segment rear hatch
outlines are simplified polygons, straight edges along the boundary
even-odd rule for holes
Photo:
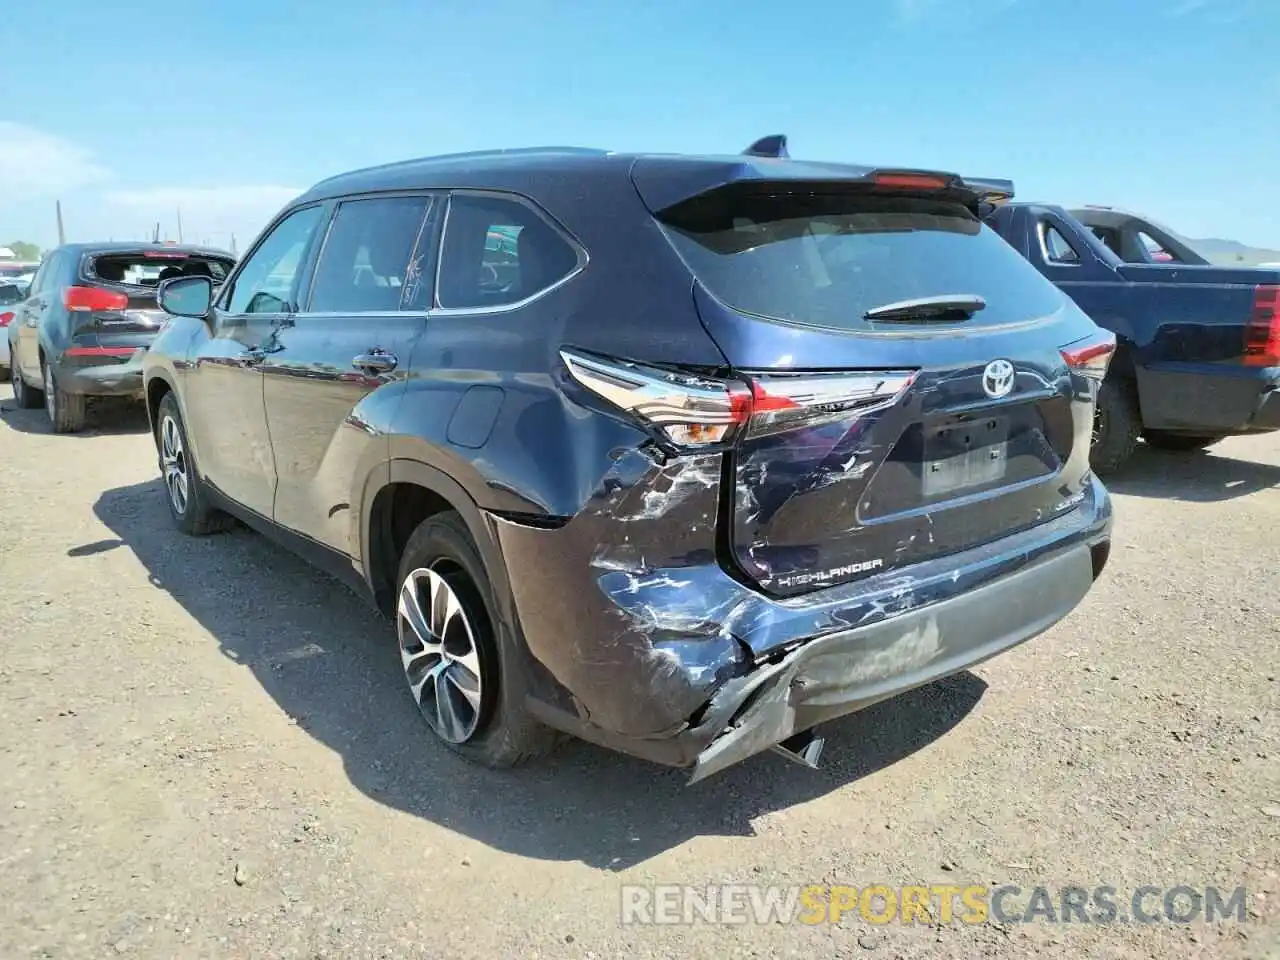
[[[976,216],[981,194],[949,174],[870,172],[858,178],[805,181],[726,180],[672,203],[666,186],[647,198],[667,237],[696,278],[694,293],[702,321],[729,361],[731,376],[748,385],[748,415],[728,457],[722,559],[737,574],[775,595],[790,595],[877,575],[978,546],[1062,515],[1083,500],[1095,389],[1115,343]],[[642,160],[634,173],[642,197],[646,186]]]
[[[157,305],[157,288],[163,280],[179,276],[199,275],[210,277],[216,285],[224,281],[235,261],[229,256],[162,247],[126,251],[117,250],[86,254],[81,260],[78,284],[64,290],[64,303],[74,318],[74,343],[68,352],[72,355],[103,359],[126,358],[139,348],[148,345],[164,324],[167,316]]]

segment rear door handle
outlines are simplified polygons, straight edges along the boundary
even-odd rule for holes
[[[376,349],[367,353],[357,355],[352,361],[352,366],[358,370],[378,372],[389,372],[396,368],[398,361],[395,356],[384,351]]]

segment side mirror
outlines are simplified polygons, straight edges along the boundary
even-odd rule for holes
[[[205,319],[209,312],[213,298],[213,286],[210,278],[197,276],[171,278],[162,282],[158,288],[157,297],[160,307],[166,312],[175,316]]]

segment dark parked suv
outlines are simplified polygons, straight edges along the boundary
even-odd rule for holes
[[[760,157],[637,156],[578,149],[539,149],[451,156],[394,164],[327,179],[291,203],[263,233],[212,302],[208,279],[168,280],[160,303],[176,316],[145,357],[146,393],[171,512],[182,531],[206,534],[233,516],[283,542],[365,593],[396,622],[405,675],[428,726],[453,749],[486,765],[510,765],[551,745],[557,730],[704,776],[774,745],[797,760],[816,761],[815,725],[978,663],[1047,629],[1081,601],[1108,559],[1110,499],[1087,465],[1093,403],[1115,342],[978,219],[979,206],[1012,190],[1008,182]]]
[[[165,278],[199,276],[220,284],[232,267],[235,258],[220,251],[164,244],[76,243],[61,246],[45,256],[21,301],[5,309],[10,373],[16,401],[25,408],[45,407],[55,432],[76,432],[84,426],[88,399],[110,396],[140,396],[142,392],[142,356],[167,318],[156,304],[157,287]]]

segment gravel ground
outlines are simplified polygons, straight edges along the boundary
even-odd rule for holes
[[[0,521],[4,522],[0,692],[0,957],[836,957],[1280,957],[1280,914],[1280,580],[1280,436],[1225,441],[1210,455],[1171,457],[1144,450],[1114,488],[1118,521],[1111,566],[1083,606],[1050,633],[984,666],[832,725],[823,769],[814,773],[765,755],[691,788],[680,774],[576,743],[537,765],[501,775],[474,768],[433,747],[401,683],[389,626],[342,588],[256,535],[242,531],[196,541],[170,531],[143,415],[131,407],[98,410],[86,435],[50,436],[41,412],[15,411],[6,388],[0,395]],[[1249,888],[1247,921],[1178,926],[1023,923],[871,925],[852,912],[841,924],[623,926],[618,919],[623,884],[718,883],[1111,885],[1122,893],[1140,885]]]

